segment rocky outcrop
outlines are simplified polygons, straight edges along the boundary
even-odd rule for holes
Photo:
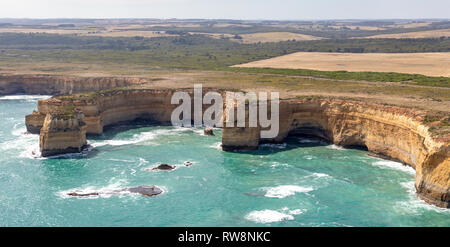
[[[69,110],[71,111],[46,114],[44,121],[43,126],[40,132],[40,150],[43,157],[69,153],[80,153],[86,145],[86,125],[83,121],[83,114],[80,112]]]
[[[150,197],[158,195],[162,193],[163,191],[159,187],[153,186],[137,186],[139,187],[124,188],[111,191],[101,191],[89,192],[87,193],[74,191],[74,192],[67,193],[67,195],[75,197],[86,197],[95,196],[108,195],[121,194],[126,193],[139,194]]]
[[[139,84],[146,82],[145,80],[137,78],[117,77],[85,77],[63,76],[31,75],[0,75],[0,95],[23,94],[57,95],[70,94],[91,91],[102,90]]]
[[[214,133],[212,128],[206,127],[204,130],[204,135],[209,136],[214,136]]]
[[[83,122],[86,122],[86,133],[97,135],[102,134],[105,126],[113,125],[118,123],[130,121],[140,118],[144,118],[160,124],[170,124],[172,110],[177,106],[171,104],[172,90],[141,90],[113,89],[106,92],[90,93],[83,95],[77,95],[57,97],[45,100],[38,101],[38,112],[27,116],[26,125],[36,129],[40,126],[38,117],[33,117],[33,115],[44,114],[51,114],[65,107],[74,107],[80,110],[84,115]]]
[[[158,166],[151,169],[152,170],[157,170],[168,171],[173,170],[177,167],[176,166],[165,164],[162,164],[158,165]]]
[[[289,135],[307,135],[323,138],[337,145],[348,147],[364,147],[370,152],[400,161],[413,167],[416,171],[415,183],[419,196],[428,202],[441,207],[450,207],[450,183],[449,142],[442,139],[433,138],[427,127],[422,122],[424,113],[407,109],[389,106],[367,104],[359,102],[342,100],[322,100],[292,99],[280,101],[280,130],[278,136],[270,140],[260,138],[260,128],[223,128],[222,145],[224,150],[257,149],[259,144],[263,142],[281,142]]]
[[[46,114],[41,113],[36,111],[33,111],[33,113],[29,115],[27,115],[25,119],[27,131],[30,133],[35,134],[39,134],[45,120]]]

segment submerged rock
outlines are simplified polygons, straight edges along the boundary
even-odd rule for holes
[[[214,133],[212,128],[206,127],[204,130],[204,135],[209,136],[214,136]]]
[[[146,196],[154,196],[162,193],[163,192],[159,187],[153,186],[137,186],[139,187],[127,188],[126,191],[133,193],[137,193]]]
[[[67,195],[77,197],[95,196],[97,196],[101,193],[96,192],[90,193],[84,193],[70,192],[72,193],[68,193]]]
[[[158,166],[151,169],[154,170],[165,170],[165,171],[169,170],[173,170],[177,167],[175,166],[174,166],[166,164],[161,164]]]
[[[87,197],[92,196],[109,195],[120,194],[124,192],[128,192],[136,194],[140,194],[146,196],[154,196],[162,193],[164,191],[163,190],[156,186],[139,186],[137,187],[126,188],[105,192],[98,192],[84,193],[72,192],[67,194],[67,195],[75,197]]]

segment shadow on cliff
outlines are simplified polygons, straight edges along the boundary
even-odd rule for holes
[[[103,134],[99,135],[88,135],[86,136],[90,139],[97,140],[108,140],[112,139],[122,132],[130,130],[148,127],[166,126],[170,126],[170,121],[169,123],[159,122],[147,119],[148,118],[140,118],[135,120],[129,121],[120,122],[112,125],[105,126],[103,132]]]
[[[332,144],[328,140],[324,139],[314,136],[303,136],[295,135],[293,136],[289,136],[281,143],[260,143],[258,150],[234,150],[228,151],[234,153],[240,153],[254,155],[268,155],[281,152],[285,152],[291,150],[301,148],[313,147],[322,146],[328,146]]]

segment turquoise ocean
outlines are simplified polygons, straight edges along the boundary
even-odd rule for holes
[[[316,140],[291,137],[282,144],[262,145],[258,151],[238,152],[224,152],[220,150],[221,132],[218,128],[213,137],[203,136],[201,128],[182,128],[151,126],[140,123],[133,125],[108,128],[102,136],[87,138],[92,148],[81,154],[40,159],[38,149],[38,135],[26,134],[24,118],[36,108],[37,101],[45,96],[2,96],[0,102],[0,226],[284,226],[450,226],[450,210],[434,207],[418,199],[414,192],[414,170],[395,162],[372,157],[362,150],[345,149]],[[123,193],[116,195],[107,193],[117,189],[142,185],[155,185],[163,189],[163,194],[152,197]],[[86,192],[98,191],[106,193],[99,196],[79,198],[67,196],[71,191]],[[177,169],[170,171],[152,171],[151,168],[162,163],[177,165]],[[192,166],[187,167],[182,164],[186,161],[194,162]]]

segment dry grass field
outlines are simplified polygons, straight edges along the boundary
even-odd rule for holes
[[[300,52],[282,56],[235,66],[236,67],[282,68],[293,69],[306,69],[328,71],[373,72],[391,72],[415,74],[421,74],[429,76],[441,76],[450,77],[450,53],[366,53],[362,54],[358,53],[329,53],[307,52]]]
[[[450,29],[441,29],[437,30],[422,31],[416,32],[403,33],[393,34],[387,34],[377,35],[365,37],[363,38],[391,38],[395,39],[412,38],[435,38],[446,37],[450,37]]]
[[[353,30],[360,29],[358,30],[371,31],[386,30],[386,28],[373,26],[369,26],[353,25],[346,25],[342,24],[344,25],[339,25],[329,26],[336,29],[345,28],[343,27],[348,28]]]
[[[235,35],[227,33],[223,34],[219,33],[209,33],[193,32],[189,32],[192,34],[199,34],[218,39],[222,38],[226,38],[232,41],[237,42],[244,44],[253,44],[261,42],[261,43],[274,42],[286,41],[291,40],[302,41],[319,40],[324,38],[314,36],[294,33],[286,32],[270,32],[260,33],[242,34],[238,35],[243,39],[235,39]]]
[[[291,40],[301,41],[312,40],[318,40],[322,39],[322,38],[309,35],[300,34],[287,32],[267,32],[265,33],[260,33],[244,34],[240,35],[242,38],[242,43],[244,43],[248,44],[262,42],[260,43],[271,42],[277,42]]]
[[[387,27],[394,28],[411,28],[424,27],[428,26],[434,22],[428,21],[424,21],[422,22],[396,22],[396,23],[392,25],[388,25]]]

